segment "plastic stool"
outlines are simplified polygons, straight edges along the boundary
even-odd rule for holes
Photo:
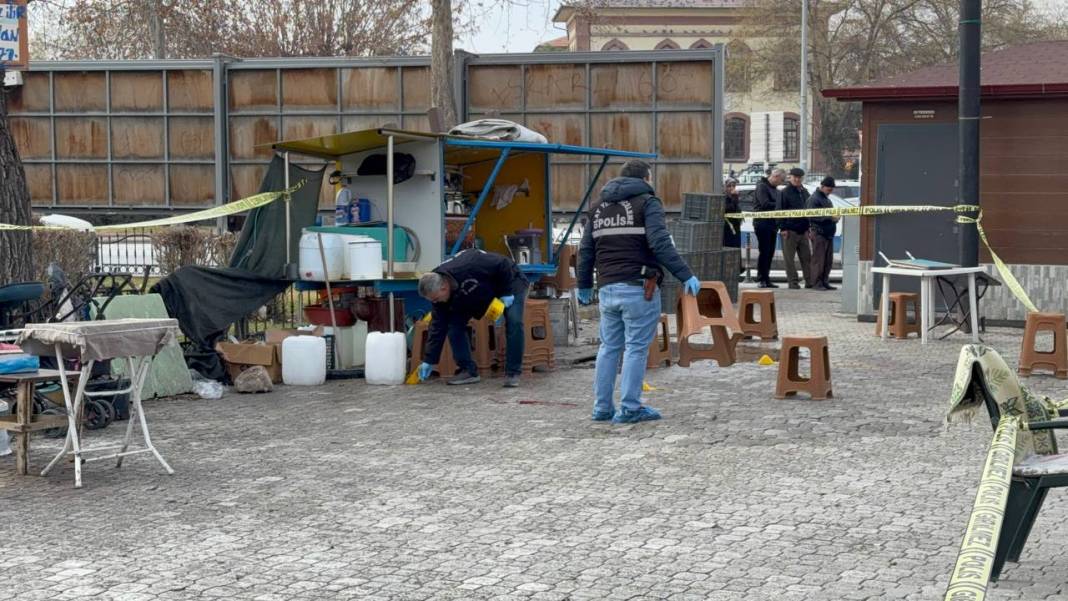
[[[1031,312],[1027,315],[1018,371],[1019,374],[1027,376],[1031,375],[1032,370],[1040,366],[1051,369],[1059,380],[1068,378],[1068,345],[1066,345],[1066,318],[1065,314]],[[1037,334],[1042,331],[1052,331],[1054,340],[1053,349],[1049,352],[1040,352],[1035,350],[1035,346]]]
[[[419,319],[415,324],[413,330],[412,355],[412,370],[422,361],[427,338],[429,331],[429,324]],[[451,349],[451,345],[446,337],[446,339],[443,344],[441,355],[438,363],[432,368],[443,377],[450,377],[456,374],[459,369],[457,365]]]
[[[525,341],[522,371],[530,374],[535,366],[543,366],[547,369],[551,370],[555,368],[555,350],[549,311],[549,304],[547,300],[534,299],[526,298],[524,309],[524,319]],[[506,337],[505,328],[499,328],[497,350],[498,364],[503,367],[506,363]]]
[[[833,396],[827,337],[821,336],[797,336],[783,338],[778,375],[775,393],[775,398],[782,399],[799,392],[807,392],[813,400],[822,400]],[[810,350],[810,378],[801,378],[799,371],[800,356],[799,352],[802,347]]]
[[[748,337],[758,337],[762,340],[772,340],[778,338],[777,322],[774,293],[768,290],[742,290],[739,301],[738,316],[741,333]],[[754,307],[760,306],[760,321],[756,321]]]
[[[672,361],[668,316],[665,314],[661,314],[657,328],[657,332],[649,348],[649,352],[647,362],[647,368],[657,368],[662,367],[665,361],[669,367]]]
[[[678,365],[688,367],[692,360],[709,359],[715,360],[722,368],[735,363],[735,347],[737,340],[732,334],[740,331],[740,326],[726,287],[722,282],[701,282],[701,287],[696,297],[683,293],[679,295],[676,312],[679,353]],[[707,348],[698,348],[691,345],[689,337],[702,331],[704,327],[710,327],[713,341],[712,347]]]
[[[494,362],[495,332],[494,323],[484,316],[483,318],[469,322],[469,326],[473,334],[473,348],[472,357],[480,372],[487,372],[492,369]]]
[[[888,312],[889,319],[888,336],[901,339],[907,338],[909,333],[914,333],[919,337],[921,333],[920,318],[921,312],[919,295],[915,293],[891,292],[889,296],[890,308]],[[882,310],[876,314],[876,325],[875,336],[882,337]],[[914,318],[911,323],[908,318],[908,309],[911,304]]]

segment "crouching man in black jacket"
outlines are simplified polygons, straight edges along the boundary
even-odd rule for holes
[[[523,326],[523,311],[529,283],[512,260],[503,256],[476,249],[464,250],[421,277],[418,289],[419,294],[433,303],[432,319],[429,326],[424,355],[418,373],[421,381],[429,377],[433,366],[439,362],[444,342],[447,337],[461,372],[446,382],[451,385],[473,384],[480,381],[477,365],[473,362],[467,330],[468,321],[483,318],[494,298],[499,298],[505,306],[504,318],[506,322],[506,378],[503,386],[511,388],[518,387],[524,351],[525,337]]]

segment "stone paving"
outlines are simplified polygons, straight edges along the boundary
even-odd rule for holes
[[[957,552],[991,431],[984,420],[945,429],[943,416],[957,353],[968,338],[960,334],[922,348],[918,340],[884,342],[872,336],[875,325],[838,315],[835,294],[779,290],[778,310],[783,333],[826,333],[829,337],[836,398],[826,401],[772,399],[775,368],[746,363],[723,369],[708,363],[650,371],[648,402],[664,412],[663,421],[621,427],[589,422],[592,371],[588,364],[528,378],[520,390],[503,390],[496,378],[459,391],[435,382],[417,387],[375,388],[353,380],[253,396],[229,394],[220,400],[168,399],[147,403],[155,440],[177,472],[167,477],[147,455],[130,458],[120,471],[103,462],[86,466],[84,490],[73,490],[70,465],[47,477],[16,477],[11,457],[0,458],[0,599],[119,599],[131,601],[198,599],[429,599],[940,600]],[[1065,495],[1052,494],[1019,565],[1010,564],[989,600],[1068,600],[1063,558],[1068,552]],[[1019,350],[1019,330],[990,330],[985,337],[1013,363]],[[1058,399],[1068,395],[1066,383],[1037,375],[1029,384]],[[57,446],[44,438],[33,442],[32,466],[39,470]],[[88,439],[114,439],[121,431],[114,426]]]

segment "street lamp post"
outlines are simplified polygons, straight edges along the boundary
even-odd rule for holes
[[[809,0],[802,0],[801,31],[801,62],[800,85],[800,124],[799,157],[800,165],[803,170],[808,171],[808,125],[809,121],[807,105],[808,88],[807,59],[808,13]]]

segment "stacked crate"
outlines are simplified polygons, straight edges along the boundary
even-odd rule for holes
[[[722,281],[726,286],[733,301],[737,300],[740,265],[740,251],[736,248],[723,249],[723,228],[728,227],[724,219],[724,204],[722,195],[695,193],[685,193],[683,197],[682,211],[679,219],[668,222],[667,226],[678,251],[700,281]],[[678,296],[681,291],[682,284],[669,274],[665,274],[665,278],[661,288],[663,312],[674,313]]]

